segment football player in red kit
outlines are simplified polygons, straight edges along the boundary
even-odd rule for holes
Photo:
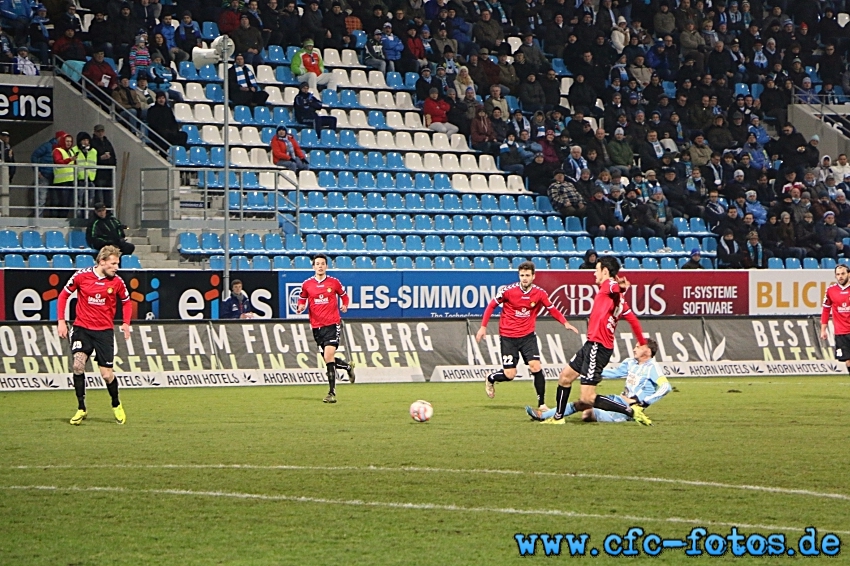
[[[95,267],[83,269],[74,274],[59,294],[57,313],[59,338],[70,338],[73,361],[73,381],[78,403],[78,410],[70,421],[71,425],[80,425],[87,416],[85,401],[85,372],[86,362],[93,352],[111,398],[114,416],[119,425],[126,423],[126,416],[118,395],[118,384],[113,372],[114,346],[114,321],[118,304],[122,305],[122,330],[125,340],[130,339],[130,323],[132,308],[128,291],[122,279],[116,275],[119,266],[120,250],[113,246],[105,246],[98,253]],[[69,333],[64,317],[68,298],[77,291],[76,317]]]
[[[540,356],[535,329],[537,316],[543,307],[547,308],[554,318],[567,329],[577,333],[577,329],[568,323],[564,315],[553,306],[546,291],[542,288],[533,284],[535,273],[535,265],[527,260],[518,266],[519,282],[506,286],[488,305],[484,313],[481,326],[476,335],[476,341],[480,342],[486,334],[486,327],[493,312],[497,306],[501,305],[503,309],[499,322],[499,333],[503,368],[487,376],[485,382],[486,394],[492,399],[495,395],[495,382],[514,380],[517,374],[516,368],[521,354],[533,377],[539,408],[544,411],[549,409],[545,406],[545,379],[540,362]]]
[[[341,319],[340,312],[345,313],[348,307],[349,298],[339,279],[327,275],[327,257],[323,254],[318,254],[313,257],[314,276],[302,283],[301,292],[296,311],[301,314],[309,305],[309,318],[314,337],[326,364],[329,384],[329,393],[322,401],[326,403],[336,403],[335,386],[337,376],[336,368],[347,371],[351,383],[355,383],[354,362],[347,362],[341,358],[334,357],[339,346],[341,330]]]
[[[829,286],[826,291],[823,303],[821,318],[821,329],[820,336],[822,340],[826,341],[828,337],[828,323],[831,314],[833,319],[835,339],[835,355],[836,359],[845,363],[850,374],[850,268],[845,264],[838,264],[835,269],[836,283]]]

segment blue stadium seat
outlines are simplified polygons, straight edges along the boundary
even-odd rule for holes
[[[820,266],[816,258],[807,257],[803,259],[803,265],[802,263],[804,269],[819,269]]]
[[[69,249],[66,243],[64,234],[56,230],[50,230],[45,233],[45,246],[48,251],[55,252],[67,251]]]
[[[366,251],[373,253],[382,252],[384,251],[384,244],[383,240],[380,235],[374,234],[369,234],[366,237],[365,247],[366,245]]]
[[[421,237],[417,235],[409,235],[405,237],[405,250],[409,252],[420,252],[424,251],[423,242]]]
[[[498,237],[491,235],[483,236],[482,241],[483,251],[491,253],[497,253],[501,251],[501,247],[500,242]]]
[[[516,200],[513,196],[509,195],[501,195],[499,198],[499,207],[501,211],[506,212],[514,212],[518,211]]]
[[[196,69],[192,62],[185,61],[180,63],[178,67],[180,76],[188,81],[195,81],[199,80],[198,74]]]
[[[717,252],[717,238],[712,236],[712,237],[703,238],[702,243],[702,250],[709,252]]]
[[[194,145],[201,145],[205,144],[200,135],[197,125],[191,124],[181,124],[181,130],[187,134],[187,145],[193,146]],[[183,147],[183,151],[185,154],[186,149],[182,146],[172,146],[172,160],[176,159],[175,155],[177,147]],[[188,155],[186,158],[188,162]]]
[[[676,269],[677,267],[675,259],[668,257],[662,257],[660,261],[660,268],[665,270],[670,269]]]
[[[735,96],[740,95],[747,96],[751,94],[749,85],[745,83],[736,83],[734,92]]]
[[[631,252],[627,239],[623,237],[614,237],[613,240],[613,251],[619,255],[632,253]]]
[[[340,171],[338,177],[337,181],[337,185],[339,189],[356,189],[358,185],[356,179],[352,171]]]
[[[425,214],[418,214],[414,216],[414,229],[418,232],[430,232],[433,230],[431,217]]]
[[[290,113],[288,109],[281,107],[275,107],[273,113],[273,120],[275,125],[279,126],[283,125],[288,126],[294,123]],[[264,137],[263,142],[269,143],[271,139],[275,134],[275,129],[270,130],[271,135],[267,141]],[[264,127],[264,132],[267,130]]]
[[[468,257],[464,256],[459,256],[454,258],[454,269],[472,269],[472,263]],[[435,263],[435,268],[440,268]]]
[[[272,269],[277,270],[292,269],[292,264],[290,258],[286,256],[274,256],[272,264]]]
[[[567,270],[567,263],[565,259],[561,257],[554,257],[549,259],[549,268],[553,270]]]
[[[698,217],[692,217],[690,220],[690,231],[696,233],[710,233],[703,219]]]
[[[361,232],[375,232],[375,224],[373,216],[369,214],[365,214],[361,213],[356,216],[355,221],[356,229]]]
[[[559,236],[557,240],[557,245],[559,253],[575,253],[576,251],[575,243],[572,237],[568,236]]]
[[[248,106],[242,105],[237,105],[234,109],[234,118],[235,122],[244,125],[254,125],[255,123],[251,110]]]
[[[272,269],[270,258],[267,256],[255,256],[252,258],[251,269],[256,270],[271,270]]]
[[[583,254],[583,253],[592,248],[592,243],[590,238],[586,236],[579,236],[576,240],[576,251]]]
[[[381,130],[384,129],[388,129],[384,114],[383,112],[375,110],[371,110],[368,115],[368,124],[373,128]]]
[[[218,27],[216,22],[208,21],[204,21],[202,24],[201,37],[206,41],[211,41],[215,39],[221,35]]]
[[[390,257],[386,256],[379,256],[375,258],[375,269],[391,270],[394,269],[393,261]]]
[[[201,238],[201,248],[204,252],[209,254],[216,253],[223,253],[223,247],[220,241],[218,234],[214,233],[202,233]]]
[[[781,258],[773,257],[768,259],[768,269],[784,269],[785,266]]]
[[[395,181],[390,173],[384,172],[378,172],[376,179],[376,185],[377,189],[381,189],[385,190],[392,189],[396,188]]]
[[[511,231],[509,226],[508,221],[504,216],[499,215],[495,215],[490,218],[491,231],[495,233],[506,233]]]
[[[513,257],[511,260],[511,265],[512,269],[518,269],[519,265],[525,261],[527,261],[527,258],[523,257],[519,256],[521,257]]]
[[[355,259],[355,269],[374,269],[374,264],[372,258],[365,256],[357,256]]]
[[[565,220],[565,230],[569,233],[584,233],[585,231],[583,227],[579,218],[575,217],[567,217]]]
[[[134,255],[122,255],[120,259],[120,264],[122,269],[142,269],[142,266],[139,257]],[[30,256],[30,266],[32,267],[32,256]]]
[[[413,193],[408,193],[405,197],[405,207],[408,212],[424,210],[424,204],[422,198],[419,194]]]
[[[386,83],[390,90],[400,90],[404,89],[404,83],[401,74],[397,72],[388,72],[386,75]]]
[[[480,240],[478,236],[466,235],[463,239],[463,248],[466,253],[479,253],[483,251],[482,245]],[[447,240],[449,237],[447,235]]]
[[[336,269],[353,269],[354,265],[354,260],[349,256],[337,256],[334,261],[333,267]]]
[[[344,148],[358,148],[359,146],[355,133],[351,130],[342,130],[339,134],[339,138],[338,145]]]
[[[570,257],[569,260],[569,269],[571,270],[575,270],[579,269],[583,262],[583,258],[579,257]]]
[[[785,268],[788,269],[801,269],[802,267],[800,263],[800,260],[796,258],[787,258],[785,261]]]
[[[569,71],[565,65],[563,58],[553,58],[551,62],[552,68],[558,76],[562,76],[569,75]]]
[[[536,206],[537,210],[543,213],[548,213],[555,212],[551,205],[551,202],[548,197],[542,196],[538,196],[536,199]]]
[[[388,193],[386,196],[385,205],[387,210],[405,210],[405,205],[403,197],[397,193]]]
[[[529,231],[527,223],[525,217],[516,215],[510,216],[510,230],[513,232],[522,233],[526,233]]]
[[[30,254],[28,258],[28,264],[30,268],[49,268],[50,264],[46,255],[42,254]]]
[[[690,230],[688,222],[685,218],[679,217],[673,217],[673,224],[680,234],[685,232],[689,232]]]
[[[175,145],[170,148],[170,157],[172,164],[178,167],[185,167],[190,165],[190,163],[187,149],[183,146]],[[191,138],[187,143],[192,143]],[[197,132],[196,127],[194,132]],[[184,126],[184,132],[186,127]]]
[[[210,270],[220,271],[224,271],[224,257],[216,255],[209,258],[210,266]]]
[[[764,85],[758,83],[750,84],[750,91],[753,98],[758,99],[764,90]]]
[[[564,232],[564,225],[562,219],[559,217],[554,215],[546,217],[546,228],[549,233],[555,234],[559,234]]]
[[[543,257],[532,257],[531,260],[535,265],[536,269],[544,270],[549,268],[548,261]]]
[[[413,269],[413,261],[411,257],[407,256],[398,256],[395,261],[395,265],[396,269],[402,269],[400,270],[409,269]]]
[[[530,196],[526,195],[521,195],[517,197],[517,207],[520,212],[533,213],[537,212],[535,205],[534,199]]]
[[[286,234],[286,240],[285,249],[288,251],[301,251],[305,250],[305,244],[301,237],[296,234]],[[320,247],[316,249],[320,249],[324,246],[321,242],[321,238],[319,238]]]
[[[645,269],[655,270],[659,269],[658,261],[654,258],[649,257],[645,257],[642,261],[642,268]]]
[[[417,256],[415,260],[415,269],[432,269],[433,266],[431,258],[427,256]]]
[[[539,216],[529,216],[527,220],[528,226],[528,230],[530,233],[539,234],[548,233],[547,227],[545,222],[543,218]]]
[[[405,167],[402,155],[398,152],[389,152],[386,156],[386,162],[385,166],[387,169],[401,171],[405,169]],[[397,177],[397,186],[399,182]],[[410,186],[412,189],[412,180]],[[401,188],[400,184],[398,188]]]
[[[85,240],[85,233],[80,230],[71,230],[68,235],[69,241],[69,248],[73,250],[91,250]],[[0,247],[2,244],[0,241]]]
[[[611,252],[611,243],[607,237],[596,237],[594,240],[594,248],[598,253]]]
[[[501,240],[501,246],[502,252],[516,253],[520,251],[519,242],[518,238],[515,236],[503,236]]]
[[[294,260],[293,267],[296,269],[312,269],[312,263],[310,257],[306,256],[297,256]]]
[[[821,261],[821,268],[823,269],[827,269],[834,270],[836,266],[836,260],[832,258],[823,258]]]
[[[413,231],[413,221],[411,216],[406,214],[398,214],[395,218],[395,227],[397,231],[402,231],[404,232]]]
[[[520,239],[520,247],[521,251],[526,252],[537,252],[538,250],[536,238],[529,236],[522,236]]]
[[[305,240],[306,251],[325,251],[325,244],[320,235],[316,234],[307,234]]]
[[[664,241],[659,237],[651,237],[648,242],[649,246],[649,251],[652,253],[656,253],[665,247]]]
[[[195,146],[190,148],[189,153],[189,160],[191,165],[199,167],[209,166],[210,164],[209,155],[206,149],[202,147]]]
[[[480,210],[487,212],[495,212],[499,211],[499,205],[498,201],[494,195],[485,194],[480,197]]]
[[[666,247],[671,249],[672,253],[676,254],[680,253],[684,253],[685,251],[682,244],[682,240],[677,237],[668,237],[666,243]]]
[[[451,184],[451,182],[447,174],[443,173],[438,173],[433,176],[434,190],[439,191],[450,191],[454,190]]]
[[[714,264],[712,259],[711,258],[703,257],[700,261],[700,265],[705,269],[714,269]]]
[[[272,115],[268,107],[264,106],[256,106],[254,109],[254,113],[253,118],[255,124],[265,126],[270,126],[275,125]]]
[[[90,255],[78,255],[75,259],[75,267],[78,269],[82,269],[95,266],[95,262],[94,258]],[[9,257],[7,256],[7,262]]]
[[[405,250],[404,242],[401,236],[395,235],[387,235],[385,241],[386,250],[390,252],[400,252]]]
[[[491,269],[492,267],[488,258],[481,256],[476,256],[473,261],[472,268],[477,269]],[[457,260],[455,266],[457,269]]]
[[[539,236],[538,239],[538,243],[539,251],[543,253],[551,253],[553,254],[557,252],[557,250],[554,237],[549,236]]]
[[[459,232],[468,232],[472,230],[472,228],[469,217],[465,215],[454,215],[453,220],[453,227],[454,231]]]
[[[640,261],[635,257],[625,257],[623,264],[624,269],[640,269]]]
[[[266,252],[272,254],[272,255],[282,253],[284,249],[282,238],[280,234],[266,234],[263,239],[264,239],[264,248]]]
[[[504,257],[495,257],[493,260],[493,269],[505,270],[510,269],[510,263],[508,259]]]
[[[66,254],[57,254],[53,256],[53,269],[72,269],[74,265],[72,258]]]

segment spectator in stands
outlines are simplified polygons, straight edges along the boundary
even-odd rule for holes
[[[337,84],[336,79],[333,74],[325,71],[324,63],[321,54],[314,47],[314,40],[310,39],[306,39],[303,43],[302,49],[296,52],[293,57],[291,63],[291,68],[292,74],[296,77],[299,82],[306,82],[310,87],[311,92],[318,95],[318,85],[324,85],[329,89],[333,91],[337,91]]]
[[[754,190],[749,190],[745,192],[746,202],[746,209],[747,213],[752,214],[755,222],[760,228],[767,220],[768,211],[767,210],[758,199],[758,193]]]
[[[346,24],[346,14],[343,13],[340,1],[333,1],[330,11],[325,13],[322,23],[325,28],[330,35],[324,40],[324,47],[340,50],[347,49],[352,47],[352,37],[348,32],[348,28]]]
[[[30,48],[38,54],[38,60],[41,65],[50,65],[50,49],[54,42],[47,10],[45,6],[41,3],[37,3],[33,8],[34,15],[31,21],[29,31],[29,40]]]
[[[453,134],[458,133],[459,129],[456,125],[449,123],[447,119],[447,113],[450,108],[449,104],[440,98],[439,91],[437,88],[431,88],[429,92],[429,98],[425,100],[423,107],[426,127],[433,131],[443,133],[449,136]]]
[[[7,74],[11,73],[11,68],[15,54],[14,51],[14,41],[0,25],[0,73]]]
[[[509,131],[505,140],[499,147],[499,168],[508,173],[522,176],[525,168],[524,161],[524,155],[519,145],[516,141],[516,137],[514,133]]]
[[[249,297],[243,290],[243,285],[242,281],[238,279],[234,279],[231,283],[231,292],[229,298],[223,302],[221,309],[221,319],[244,319],[255,318],[257,315],[252,305]]]
[[[240,10],[241,2],[240,0],[231,0],[229,3],[229,7],[222,11],[218,19],[218,26],[219,30],[222,35],[229,35],[239,27],[241,18]]]
[[[48,193],[52,197],[55,190],[46,188],[53,184],[54,174],[54,169],[51,167],[38,167],[38,190],[36,200],[38,217],[47,217],[46,205],[48,200]],[[58,145],[64,142],[65,131],[58,131],[53,138],[46,141],[35,149],[31,155],[30,159],[30,163],[50,164],[54,163],[53,151]]]
[[[316,110],[321,110],[323,106],[322,102],[315,97],[310,91],[308,83],[300,83],[300,93],[295,98],[293,104],[294,112],[296,121],[301,124],[308,125],[318,131],[325,129],[336,130],[337,120],[334,116],[319,116]]]
[[[835,213],[829,210],[824,213],[823,219],[819,222],[815,224],[814,229],[815,238],[820,245],[820,259],[828,257],[838,260],[839,255],[846,256],[846,251],[843,242],[843,238],[847,236],[847,231],[840,229],[835,223]],[[808,218],[812,213],[808,212],[803,223],[809,222]]]
[[[538,152],[534,156],[530,164],[526,165],[524,175],[528,182],[528,190],[541,196],[548,196],[548,192],[549,186],[554,176],[554,165],[546,163],[542,152]],[[847,208],[850,209],[850,203]]]
[[[563,217],[575,216],[580,218],[587,215],[587,206],[583,197],[576,188],[574,184],[566,179],[564,169],[559,169],[554,172],[554,180],[549,184],[548,191],[548,197],[554,209]]]
[[[760,238],[758,232],[754,231],[750,231],[747,235],[747,240],[743,249],[749,261],[744,265],[748,268],[763,269],[768,269],[768,261],[773,256],[772,252],[768,249],[760,242]]]
[[[85,217],[84,211],[89,205],[89,197],[93,196],[93,191],[89,192],[88,187],[94,187],[96,175],[96,167],[98,163],[97,154],[97,150],[92,148],[91,143],[91,136],[86,132],[79,132],[77,136],[77,144],[73,151],[76,157],[77,190],[77,200],[78,214],[81,219]]]
[[[698,248],[694,248],[690,251],[690,255],[688,261],[681,266],[680,269],[685,269],[689,270],[698,269],[704,269],[701,263],[701,250]]]
[[[97,124],[93,130],[93,136],[91,140],[91,147],[97,151],[98,160],[97,164],[102,167],[114,166],[117,165],[117,161],[114,148],[105,134],[105,127],[101,124]],[[105,188],[113,188],[113,182],[112,171],[107,169],[97,169],[94,183],[96,187]],[[94,197],[96,201],[106,203],[108,207],[112,205],[112,190],[102,190],[96,191]]]
[[[112,91],[112,97],[118,106],[123,109],[123,113],[125,117],[131,124],[135,125],[135,120],[142,119],[142,112],[144,104],[137,90],[130,87],[130,78],[124,75],[120,80],[119,87]]]
[[[86,52],[85,45],[76,35],[74,28],[67,28],[59,39],[57,39],[53,45],[53,53],[65,61],[86,61]],[[103,53],[102,48],[95,47],[93,51],[93,58],[98,52]]]
[[[404,48],[404,44],[400,38],[393,33],[393,27],[390,22],[386,22],[383,26],[383,35],[382,39],[383,53],[387,63],[387,71],[396,71],[396,66],[400,62]]]
[[[91,217],[86,233],[86,240],[89,246],[94,249],[99,250],[105,246],[110,245],[118,247],[121,251],[122,255],[132,255],[135,249],[135,245],[127,241],[124,232],[126,228],[113,214],[108,211],[106,204],[102,202],[99,202],[94,205],[94,212]]]
[[[578,145],[573,145],[570,149],[570,155],[564,162],[563,166],[568,179],[572,181],[578,180],[581,174],[582,170],[588,168],[588,162],[582,155],[582,148]]]
[[[583,258],[583,262],[579,265],[579,269],[596,269],[596,265],[598,260],[598,256],[597,252],[593,249],[588,249],[585,253]]]
[[[537,81],[537,77],[535,73],[529,73],[519,88],[518,97],[525,112],[535,112],[539,110],[547,110],[545,94],[542,87]]]
[[[30,25],[33,14],[34,3],[29,0],[3,0],[0,4],[0,24],[2,24],[3,28],[11,31],[16,43],[21,44],[26,42],[28,29]]]
[[[241,53],[246,63],[255,67],[264,63],[261,53],[263,46],[263,40],[260,30],[250,25],[250,20],[247,14],[242,14],[240,20],[240,26],[229,34],[235,43],[236,51]]]
[[[0,162],[7,164],[11,164],[15,163],[14,153],[12,147],[10,139],[10,134],[7,130],[0,132]],[[8,167],[9,173],[9,182],[11,183],[16,173],[17,169],[14,165]]]
[[[663,190],[660,186],[652,189],[650,199],[647,204],[646,225],[654,231],[656,237],[666,238],[668,236],[678,236],[678,231],[673,222],[673,214],[671,210],[664,194]]]
[[[118,88],[118,77],[115,71],[109,63],[104,61],[104,52],[102,48],[96,50],[92,58],[83,66],[82,75],[87,79],[93,83],[96,87],[87,86],[90,88],[95,88],[99,89],[95,93],[102,101],[108,104],[111,99],[111,95],[112,91]]]
[[[452,85],[457,93],[465,93],[468,87],[475,89],[476,87],[474,82],[470,76],[468,67],[464,66],[459,66],[458,74]]]
[[[497,155],[500,150],[499,144],[496,138],[496,134],[491,121],[487,115],[484,106],[479,105],[476,109],[476,118],[471,122],[470,133],[470,137],[471,147],[476,150],[493,155]]]
[[[439,92],[439,87],[432,74],[431,70],[429,66],[424,66],[420,71],[420,76],[415,85],[415,95],[418,102],[422,104],[428,99],[431,88],[438,88]]]
[[[62,137],[57,140],[59,142],[53,153],[53,164],[60,166],[54,168],[53,186],[57,188],[52,190],[48,193],[49,206],[58,207],[48,215],[57,218],[69,218],[73,200],[73,188],[75,184],[76,173],[75,168],[77,157],[73,151],[74,145],[73,136],[64,132],[59,132]]]
[[[14,61],[13,68],[13,74],[19,75],[32,76],[40,75],[39,69],[29,57],[29,49],[25,46],[20,46],[17,50],[18,54]]]
[[[175,117],[172,109],[167,103],[167,97],[165,92],[157,92],[154,106],[148,109],[147,118],[148,127],[162,138],[163,138],[168,145],[175,145],[186,146],[188,138],[188,134],[180,129],[180,126]],[[161,140],[154,140],[154,142],[162,152],[168,153],[168,146],[163,146]]]
[[[717,265],[718,269],[743,269],[749,266],[749,258],[744,250],[736,240],[732,229],[726,229],[722,234],[722,238],[718,241],[717,258]]]
[[[246,105],[252,107],[265,104],[269,95],[261,89],[252,70],[245,63],[244,55],[240,53],[235,56],[234,63],[228,71],[228,78],[230,85],[230,102],[234,105]]]
[[[271,142],[271,146],[273,161],[276,165],[294,171],[309,170],[309,163],[306,155],[298,143],[292,132],[288,132],[284,126],[279,126],[276,131],[276,135]]]
[[[301,17],[296,8],[296,0],[284,0],[283,7],[279,20],[280,32],[281,40],[280,45],[285,48],[291,45],[299,45],[301,42]],[[366,23],[364,20],[364,27]]]
[[[187,59],[191,60],[194,47],[200,47],[202,43],[202,36],[200,26],[192,17],[192,12],[187,10],[182,13],[182,18],[176,32],[175,39],[176,46],[182,51],[187,54]],[[270,0],[269,3],[276,2],[276,0]]]
[[[386,76],[387,68],[387,62],[383,52],[383,42],[382,44],[383,35],[381,29],[375,29],[372,38],[367,41],[363,55],[364,64],[371,69],[376,69]],[[428,70],[430,76],[430,67]]]
[[[500,23],[492,17],[492,12],[485,3],[481,11],[480,20],[474,24],[472,31],[476,44],[480,47],[495,50],[499,49],[502,44],[505,40],[504,31]],[[563,42],[561,44],[561,50],[563,50]]]
[[[129,56],[130,49],[135,43],[136,32],[138,29],[138,24],[132,17],[130,5],[125,3],[121,5],[119,13],[115,15],[111,15],[108,21],[112,26],[113,42],[113,52],[116,57],[123,59]]]
[[[56,28],[62,33],[69,28],[73,29],[78,34],[82,34],[82,24],[77,12],[77,7],[74,1],[70,1],[61,5],[66,10],[56,18]]]

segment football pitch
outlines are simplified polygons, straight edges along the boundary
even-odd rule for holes
[[[123,427],[114,423],[105,389],[88,392],[89,418],[79,428],[67,424],[77,405],[72,392],[1,393],[3,412],[0,439],[0,564],[199,564],[480,565],[554,562],[678,564],[695,560],[701,563],[769,564],[799,561],[799,552],[790,557],[806,527],[817,527],[817,541],[830,532],[840,539],[842,552],[830,564],[850,564],[850,486],[850,377],[672,379],[675,391],[646,411],[656,425],[582,423],[576,414],[562,427],[532,423],[521,409],[535,398],[531,382],[498,384],[496,399],[486,398],[483,384],[346,385],[338,388],[338,405],[322,405],[325,389],[317,386],[122,390],[128,421]],[[706,530],[697,547],[705,550],[707,535],[728,536],[734,526],[743,536],[785,534],[781,557],[685,557],[685,548],[669,548],[651,559],[643,551],[643,541],[651,533],[662,539],[685,539],[696,526]],[[585,557],[572,556],[564,538],[560,556],[545,558],[544,544],[533,536],[588,535]],[[645,530],[634,546],[642,555],[630,559],[606,557],[626,543],[610,537],[607,555],[603,545],[610,532],[623,538],[631,526]],[[432,422],[418,425],[408,416],[408,406],[416,399],[428,399],[436,408]],[[534,558],[520,557],[517,535],[529,546],[536,539]],[[622,381],[605,381],[599,392],[618,393]],[[555,382],[548,382],[547,401],[554,403]]]

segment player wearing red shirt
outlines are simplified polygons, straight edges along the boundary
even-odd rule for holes
[[[128,291],[122,279],[116,275],[121,254],[117,247],[105,246],[98,252],[96,267],[79,270],[70,279],[59,295],[57,313],[59,338],[70,338],[73,361],[73,381],[78,403],[78,410],[70,421],[71,425],[80,425],[87,416],[85,401],[85,369],[87,360],[94,351],[101,375],[112,400],[113,412],[118,423],[125,424],[126,416],[118,395],[118,384],[113,371],[114,347],[114,321],[119,301],[122,306],[122,331],[126,340],[130,339],[130,323],[132,308]],[[70,334],[65,321],[65,310],[68,299],[75,290],[77,294],[76,317]]]
[[[549,409],[545,405],[545,379],[540,362],[540,356],[535,329],[537,316],[545,306],[555,319],[568,329],[578,333],[577,329],[568,323],[564,315],[553,306],[545,290],[533,284],[535,273],[534,263],[526,261],[520,264],[518,270],[520,282],[506,286],[490,303],[485,310],[480,328],[476,334],[476,341],[480,342],[486,334],[486,327],[493,312],[497,306],[501,305],[503,310],[499,322],[500,343],[503,368],[487,376],[485,380],[486,394],[492,399],[495,395],[495,382],[514,380],[517,374],[516,368],[521,354],[533,377],[539,408],[544,411]]]
[[[835,338],[835,355],[837,360],[844,361],[850,374],[850,268],[845,264],[838,264],[835,269],[836,284],[832,284],[827,288],[824,299],[821,317],[821,327],[820,338],[825,341],[828,337],[828,325],[830,314],[833,318]]]
[[[327,257],[323,254],[318,254],[313,257],[314,276],[302,283],[301,292],[297,306],[297,312],[301,313],[309,307],[309,317],[314,337],[326,364],[329,384],[329,393],[322,401],[326,403],[336,403],[335,386],[337,375],[336,371],[338,367],[347,372],[350,382],[355,383],[354,364],[334,356],[339,345],[341,330],[341,319],[340,312],[346,313],[350,299],[339,280],[327,275]]]
[[[618,320],[623,317],[629,322],[639,345],[645,345],[646,341],[637,318],[625,302],[622,296],[630,284],[624,277],[617,277],[620,267],[619,261],[615,257],[605,256],[597,261],[595,275],[599,290],[594,300],[589,319],[587,340],[581,349],[573,357],[560,374],[558,390],[556,395],[557,407],[554,417],[543,421],[552,424],[562,424],[568,402],[572,382],[581,377],[581,393],[580,400],[574,403],[576,411],[582,411],[593,408],[624,414],[645,425],[651,424],[639,405],[621,403],[613,397],[596,396],[596,386],[602,379],[602,372],[613,354],[614,334]]]

